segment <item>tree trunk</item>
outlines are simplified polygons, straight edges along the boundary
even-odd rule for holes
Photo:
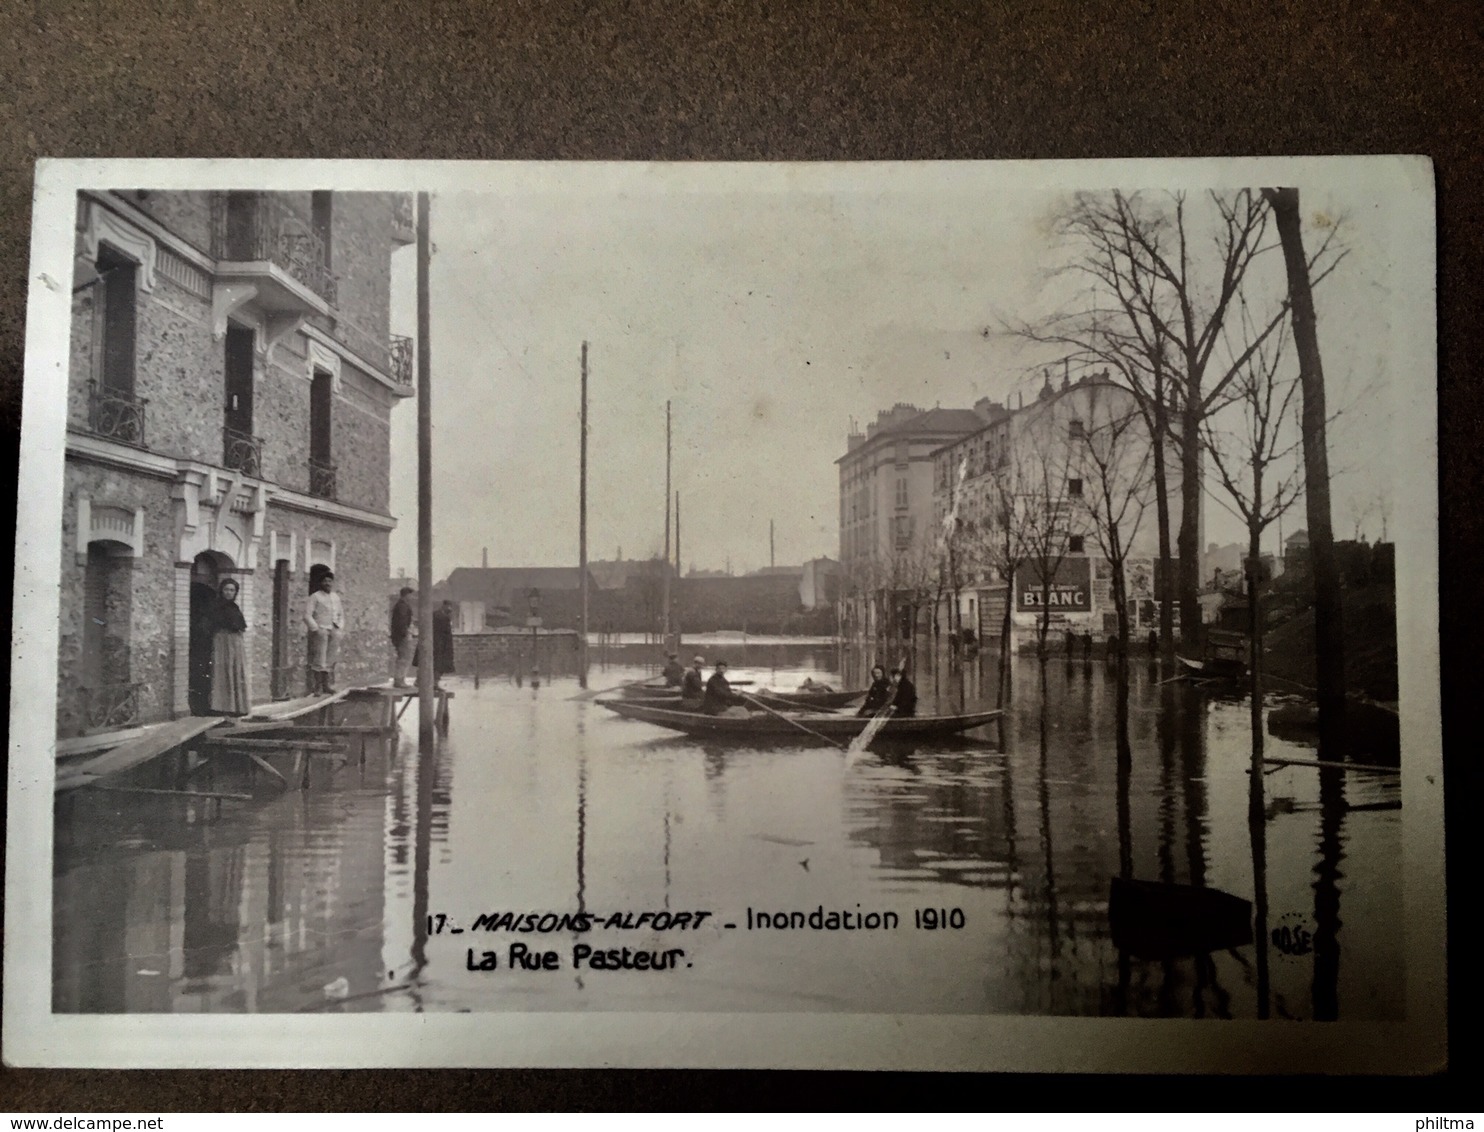
[[[1155,386],[1156,402],[1154,408],[1153,457],[1156,498],[1160,587],[1155,587],[1155,595],[1159,603],[1159,633],[1161,658],[1167,669],[1174,665],[1173,607],[1164,591],[1168,589],[1172,563],[1170,531],[1170,516],[1166,464],[1165,440],[1168,433],[1168,411],[1161,382]]]
[[[1303,394],[1302,415],[1307,521],[1315,594],[1317,690],[1321,757],[1335,760],[1343,749],[1345,696],[1343,612],[1331,517],[1330,484],[1327,454],[1325,392],[1314,305],[1302,239],[1298,191],[1295,187],[1263,190],[1275,216],[1287,270],[1291,315]]]
[[[1199,400],[1195,390],[1187,387],[1182,413],[1181,466],[1181,520],[1177,536],[1180,617],[1181,621],[1180,636],[1183,647],[1201,655],[1202,629],[1199,595],[1201,582],[1199,560],[1199,518],[1202,492]]]

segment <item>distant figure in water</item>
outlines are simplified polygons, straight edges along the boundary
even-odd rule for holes
[[[832,686],[822,682],[818,682],[807,676],[802,683],[798,686],[798,691],[809,692],[831,692],[834,690]]]
[[[720,715],[729,708],[743,706],[746,702],[743,697],[733,692],[725,675],[728,667],[727,662],[723,660],[718,660],[713,674],[706,683],[701,710],[707,714]]]
[[[1083,655],[1084,661],[1090,662],[1092,654],[1093,644],[1093,638],[1090,631],[1083,635],[1082,644],[1083,642]]]
[[[679,687],[683,682],[685,670],[678,660],[676,653],[670,652],[666,654],[667,660],[662,673],[667,687]]]
[[[893,694],[892,684],[887,678],[885,669],[878,664],[871,669],[871,683],[867,691],[865,700],[857,715],[861,717],[874,715],[885,708],[891,701]]]
[[[1075,635],[1072,629],[1068,628],[1066,631],[1066,637],[1065,641],[1066,649],[1066,654],[1069,658],[1074,655],[1075,641]]]
[[[1156,656],[1159,650],[1159,638],[1157,630],[1151,629],[1148,635],[1148,650],[1151,657]]]
[[[901,667],[895,667],[891,673],[891,682],[894,689],[892,703],[895,717],[902,718],[916,716],[917,693],[914,685]]]
[[[236,601],[240,588],[236,579],[229,578],[221,583],[212,613],[213,644],[210,706],[212,713],[233,716],[247,715],[251,708],[244,645],[246,624],[244,616]]]

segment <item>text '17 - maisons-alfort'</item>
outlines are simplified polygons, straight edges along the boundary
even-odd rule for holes
[[[412,394],[413,342],[389,333],[393,254],[415,240],[411,195],[389,193],[126,191],[78,194],[63,511],[58,723],[64,736],[205,712],[210,696],[210,636],[202,621],[224,578],[238,581],[250,694],[254,703],[303,694],[306,638],[302,620],[309,593],[326,571],[333,571],[345,605],[338,678],[349,683],[381,678],[386,664],[384,584],[388,574],[390,419],[394,404]]]

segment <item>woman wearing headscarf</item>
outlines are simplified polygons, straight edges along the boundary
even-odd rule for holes
[[[229,578],[221,583],[212,613],[212,674],[210,708],[213,713],[237,716],[248,714],[251,706],[244,646],[246,625],[245,618],[236,600],[241,588],[235,579]]]
[[[857,713],[858,717],[871,716],[884,709],[891,700],[893,693],[891,683],[887,678],[884,666],[876,665],[871,670],[872,681],[867,691],[865,701]]]

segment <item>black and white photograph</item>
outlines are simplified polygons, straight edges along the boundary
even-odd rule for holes
[[[13,637],[4,1000],[7,1060],[33,1065],[574,1065],[1236,1072],[1422,1072],[1445,1063],[1442,772],[1438,664],[1435,282],[1432,167],[1419,157],[1148,161],[759,164],[53,161],[38,165],[30,278]]]

